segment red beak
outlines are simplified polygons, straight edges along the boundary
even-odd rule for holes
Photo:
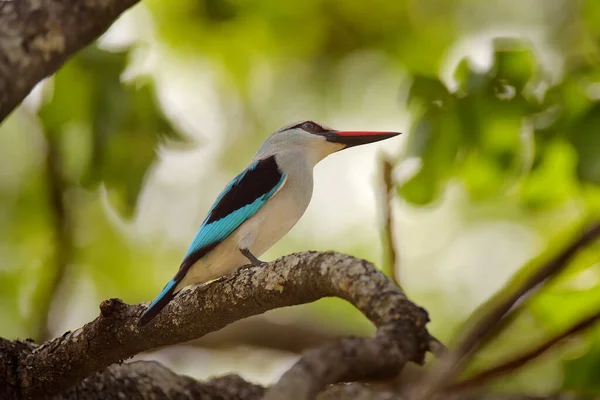
[[[371,143],[390,138],[399,135],[399,132],[375,131],[337,131],[334,130],[327,132],[326,137],[327,141],[331,142],[344,144],[349,147]]]

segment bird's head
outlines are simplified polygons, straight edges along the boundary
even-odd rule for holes
[[[315,163],[326,157],[328,155],[340,150],[352,147],[375,142],[396,136],[400,134],[399,132],[379,131],[349,131],[335,130],[320,124],[313,121],[308,120],[302,122],[294,123],[286,126],[271,135],[265,142],[258,153],[262,152],[274,154],[281,151],[290,150],[298,150],[303,151],[312,156]]]

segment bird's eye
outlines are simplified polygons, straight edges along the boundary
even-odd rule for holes
[[[302,125],[302,129],[308,132],[314,133],[318,131],[317,125],[312,122],[304,122]]]

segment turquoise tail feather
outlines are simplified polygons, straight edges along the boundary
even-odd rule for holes
[[[174,279],[167,283],[163,289],[141,316],[138,322],[138,326],[142,326],[146,324],[156,316],[175,296],[175,289],[178,282]]]

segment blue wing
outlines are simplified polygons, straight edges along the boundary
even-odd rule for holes
[[[286,175],[279,169],[274,156],[253,162],[248,168],[234,178],[219,195],[213,205],[186,253],[179,270],[175,276],[165,287],[140,318],[140,325],[145,324],[157,314],[175,295],[175,289],[177,285],[183,278],[191,266],[213,249],[248,219],[255,215],[283,184]]]
[[[244,222],[257,213],[260,209],[280,187],[285,179],[285,174],[280,171],[274,157],[274,156],[265,159],[256,161],[250,165],[247,169],[234,178],[220,194],[212,207],[193,241],[187,251],[182,265],[186,264],[187,258],[192,258],[194,264],[199,257],[193,257],[195,253],[215,243],[219,243],[227,237]]]

